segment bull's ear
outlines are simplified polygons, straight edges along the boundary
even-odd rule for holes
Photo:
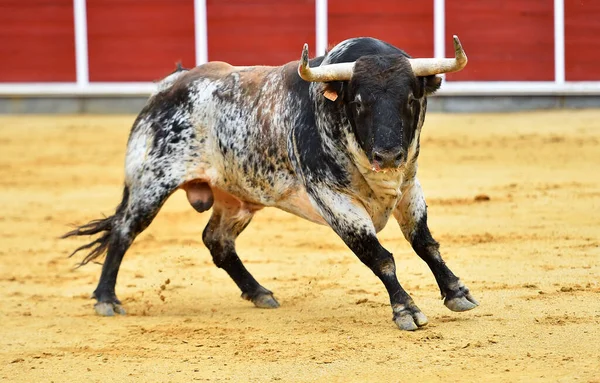
[[[336,101],[340,95],[342,91],[342,84],[339,82],[332,82],[328,83],[325,83],[323,87],[323,91],[322,93],[324,97],[331,101]]]
[[[430,95],[434,93],[441,87],[442,79],[441,77],[434,75],[430,76],[428,76],[424,78],[424,86],[426,95]]]

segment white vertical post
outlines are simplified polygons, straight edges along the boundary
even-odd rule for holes
[[[89,83],[88,43],[87,26],[86,0],[73,0],[74,11],[75,43],[76,73],[76,80],[78,87],[86,87]]]
[[[445,0],[433,0],[434,4],[433,16],[434,20],[434,58],[445,58]],[[446,82],[446,77],[444,73],[440,75]]]
[[[554,51],[555,73],[555,82],[558,84],[565,84],[565,25],[564,0],[554,0]]]
[[[208,62],[208,47],[207,24],[207,13],[206,0],[194,0],[194,12],[195,34],[195,55],[196,65],[200,65]]]
[[[315,0],[316,12],[316,55],[324,55],[326,51],[327,47],[328,39],[328,4],[327,0]]]
[[[433,16],[434,20],[434,58],[445,58],[445,0],[433,0],[434,4]]]

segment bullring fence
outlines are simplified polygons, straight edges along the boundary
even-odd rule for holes
[[[177,61],[188,67],[216,60],[238,65],[279,65],[299,58],[303,44],[308,41],[312,55],[323,54],[328,47],[349,37],[372,36],[385,40],[405,50],[414,57],[452,57],[452,34],[459,36],[469,58],[468,70],[446,76],[446,83],[440,93],[449,95],[600,95],[600,0],[382,0],[376,1],[354,0],[0,0],[0,96],[121,95],[146,95],[154,88],[154,81],[174,70]]]

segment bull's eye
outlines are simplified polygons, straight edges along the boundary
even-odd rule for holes
[[[359,101],[354,101],[353,104],[356,112],[359,113],[362,109],[362,103]]]

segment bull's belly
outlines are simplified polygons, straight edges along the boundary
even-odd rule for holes
[[[239,175],[227,174],[212,166],[203,166],[196,168],[188,174],[186,183],[182,187],[188,194],[188,198],[193,206],[206,205],[206,201],[213,199],[215,203],[223,205],[229,208],[238,208],[253,211],[266,207],[275,207],[315,223],[326,225],[326,222],[310,200],[304,186],[295,181],[293,177],[283,174],[279,174],[273,178],[278,181],[272,183],[253,181]]]
[[[280,209],[315,223],[324,225],[328,225],[319,211],[310,200],[308,194],[304,188],[299,188],[283,200],[274,205]],[[364,205],[370,217],[376,232],[383,230],[389,221],[397,202],[395,198],[373,201],[364,201]]]
[[[209,194],[211,190],[214,202],[230,208],[237,208],[255,212],[265,207],[275,207],[309,221],[323,225],[328,225],[318,209],[311,201],[303,185],[290,178],[282,176],[278,178],[279,182],[272,183],[256,184],[243,179],[239,182],[231,182],[231,174],[225,175],[211,167],[200,170],[197,169],[182,188],[188,192],[188,198],[194,207],[199,206],[198,202],[206,206],[206,201],[211,200]],[[396,197],[387,196],[383,198],[360,199],[367,211],[377,232],[381,231],[387,224],[397,201]],[[200,184],[205,184],[211,189],[208,190]]]
[[[259,205],[263,207],[275,207],[292,214],[318,224],[327,225],[317,208],[312,203],[303,185],[286,178],[282,177],[280,181],[275,183],[274,185],[264,184],[257,186],[249,187],[247,183],[243,186],[237,185],[222,185],[221,188],[240,199],[255,205]]]
[[[300,189],[292,192],[285,198],[277,202],[274,206],[280,209],[315,223],[323,225],[327,225],[326,221],[324,220],[322,216],[314,206],[304,188],[300,188]]]
[[[299,192],[296,192],[284,201],[282,201],[275,206],[285,211],[318,224],[328,225],[318,210],[311,202],[306,191],[303,190]],[[395,203],[392,202],[383,206],[376,204],[367,207],[367,211],[370,217],[376,232],[379,232],[385,228],[392,214]]]

